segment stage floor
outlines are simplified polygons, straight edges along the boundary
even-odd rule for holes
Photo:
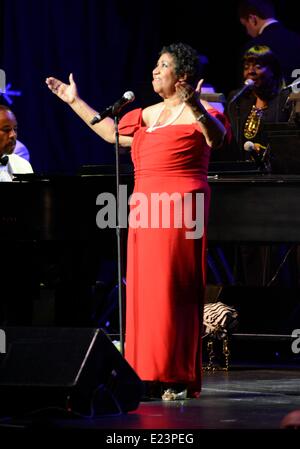
[[[136,410],[129,413],[109,416],[105,415],[95,418],[67,418],[63,416],[48,416],[44,414],[18,419],[2,418],[0,426],[0,431],[7,430],[42,429],[79,430],[83,432],[90,430],[105,431],[105,435],[114,435],[113,428],[122,431],[126,429],[133,432],[144,429],[188,429],[192,431],[213,429],[234,430],[278,430],[283,417],[293,410],[300,409],[300,368],[279,366],[273,367],[231,367],[228,372],[220,371],[204,372],[203,389],[201,398],[170,402],[155,401],[141,402]]]

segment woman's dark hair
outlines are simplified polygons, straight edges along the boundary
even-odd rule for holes
[[[272,96],[276,95],[283,86],[283,76],[281,66],[279,61],[275,55],[268,46],[253,46],[244,53],[243,60],[243,66],[247,63],[257,63],[265,67],[267,67],[272,71],[273,75],[268,86],[264,86],[264,90],[268,89],[268,96]]]
[[[190,46],[186,44],[182,43],[176,43],[168,46],[164,46],[160,52],[160,56],[165,53],[169,54],[173,57],[175,65],[175,72],[178,77],[186,75],[186,81],[194,87],[199,80],[201,69],[200,60],[197,51]]]

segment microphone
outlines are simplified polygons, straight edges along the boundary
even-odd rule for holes
[[[95,125],[97,123],[101,121],[105,118],[109,116],[114,116],[118,115],[122,108],[127,104],[134,101],[135,97],[134,93],[131,91],[126,91],[121,98],[112,105],[108,107],[103,111],[101,113],[97,113],[90,122],[91,125]]]
[[[268,147],[266,147],[256,143],[254,143],[251,141],[246,141],[244,144],[244,150],[251,155],[252,159],[254,160],[256,164],[259,168],[264,169],[266,168],[265,162],[266,156],[268,152]]]
[[[230,101],[230,103],[232,103],[236,101],[240,96],[244,94],[244,92],[253,87],[254,86],[254,82],[251,78],[245,80],[244,85],[232,98]]]

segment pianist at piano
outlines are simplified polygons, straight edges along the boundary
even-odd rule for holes
[[[12,179],[13,174],[18,174],[32,173],[33,171],[30,163],[16,154],[13,154],[16,145],[17,133],[17,121],[15,116],[13,112],[6,106],[0,104],[0,156],[1,174],[2,178],[8,181]],[[7,175],[3,177],[3,171]]]

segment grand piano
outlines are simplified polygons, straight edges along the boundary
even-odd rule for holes
[[[212,176],[209,180],[212,193],[208,237],[210,241],[223,242],[263,242],[267,243],[276,242],[300,242],[300,175],[285,175],[255,174],[257,175],[219,176]]]
[[[107,231],[96,227],[96,215],[99,208],[96,204],[97,195],[103,192],[116,193],[115,176],[109,173],[75,176],[24,176],[11,183],[1,183],[0,233],[7,240],[78,240],[101,239]],[[209,182],[211,189],[211,201],[208,238],[212,242],[300,242],[300,175],[273,175],[260,173],[247,175],[209,175]],[[128,196],[132,190],[133,181],[131,173],[122,173],[120,182],[128,187]]]
[[[115,229],[99,229],[96,224],[96,215],[99,208],[96,204],[96,196],[102,192],[116,193],[115,176],[108,170],[102,173],[90,173],[77,176],[24,176],[11,183],[1,183],[0,233],[4,242],[16,245],[16,241],[26,244],[27,254],[22,256],[22,263],[33,256],[35,266],[44,261],[50,247],[56,249],[50,258],[62,268],[59,273],[59,286],[55,285],[56,302],[59,307],[63,306],[62,319],[54,324],[65,325],[77,325],[78,321],[74,320],[66,321],[66,317],[70,318],[78,304],[77,317],[81,321],[83,314],[80,307],[90,300],[91,285],[96,281],[98,258],[116,257],[116,236]],[[209,224],[209,245],[221,245],[225,243],[294,243],[300,241],[300,175],[274,175],[258,173],[249,174],[210,174],[209,179],[211,190],[211,202]],[[261,333],[256,316],[251,316],[259,306],[256,301],[260,301],[260,318],[264,321],[262,326],[270,325],[265,331],[272,334],[281,332],[281,324],[278,316],[271,318],[270,310],[277,310],[281,320],[284,312],[286,317],[297,304],[298,298],[293,296],[289,311],[285,300],[285,312],[275,302],[279,301],[283,304],[277,293],[262,300],[256,292],[250,297],[251,290],[243,290],[241,314],[249,318],[242,331],[248,332]],[[129,195],[132,189],[133,183],[132,173],[124,171],[121,176],[121,183],[127,186]],[[28,279],[32,271],[30,262],[24,280]],[[228,300],[231,304],[236,303],[236,298],[230,296]],[[65,254],[62,263],[61,253]],[[14,261],[19,258],[16,253]],[[2,268],[6,262],[2,260]],[[17,296],[15,304],[20,300]],[[241,302],[240,295],[237,302]]]

